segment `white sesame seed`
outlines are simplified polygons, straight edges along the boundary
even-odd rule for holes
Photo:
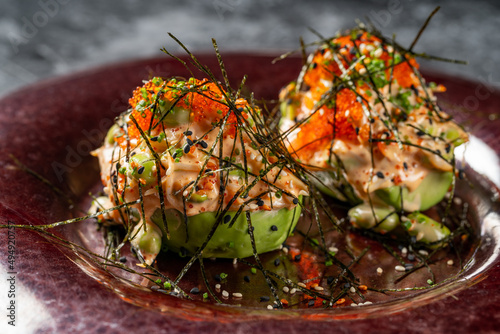
[[[407,248],[405,247],[403,247],[401,251],[401,252],[404,258],[405,256],[406,258],[406,256],[408,252]]]
[[[425,250],[419,250],[418,253],[423,256],[427,256],[430,254]]]
[[[356,291],[354,287],[351,287],[349,291],[352,293],[356,293],[354,292]]]
[[[238,259],[236,258],[234,258],[233,261],[233,266],[237,266]]]
[[[225,290],[222,291],[222,296],[226,298],[229,297],[229,293]]]
[[[288,293],[290,291],[289,287],[285,286],[284,286],[282,290],[284,291],[282,292]]]
[[[324,288],[320,286],[316,286],[314,289],[317,291],[323,291],[324,289]]]
[[[383,51],[382,48],[379,48],[374,51],[374,56],[378,58],[382,55]]]
[[[297,285],[301,287],[306,288],[306,285],[303,283],[302,282],[298,282]]]
[[[290,294],[295,294],[297,290],[296,288],[293,288],[290,290]]]
[[[383,273],[383,269],[380,267],[378,267],[377,270],[377,274],[382,274]]]
[[[273,308],[273,306],[271,305],[267,305],[267,309],[272,310]]]
[[[360,75],[364,75],[366,73],[366,69],[367,68],[363,67],[361,68],[360,68],[358,72],[359,72]]]
[[[396,267],[395,265],[395,270],[397,271],[404,272],[406,270],[404,266],[398,265]]]
[[[417,241],[421,240],[424,236],[425,235],[424,232],[421,231],[417,233],[416,239]]]
[[[216,284],[215,287],[215,288],[218,292],[219,290],[220,292],[221,286],[220,284]]]
[[[328,248],[329,253],[330,252],[334,252],[334,253],[338,252],[338,248],[334,246],[332,246]]]
[[[183,196],[186,197],[187,197],[187,196],[189,193],[186,189],[183,193]]]
[[[453,201],[455,205],[456,204],[457,205],[461,205],[462,203],[462,199],[458,197],[454,197]]]
[[[374,304],[370,301],[366,301],[364,304],[365,305],[369,305]]]
[[[243,297],[242,293],[241,293],[235,292],[237,293],[233,293],[233,297],[238,298],[242,298]]]
[[[288,254],[289,251],[287,247],[283,247],[282,251],[283,251],[285,255]]]
[[[450,259],[450,260],[447,261],[447,265],[449,266],[453,266],[454,262],[454,261]]]
[[[355,307],[359,305],[355,303],[351,303],[350,306]]]

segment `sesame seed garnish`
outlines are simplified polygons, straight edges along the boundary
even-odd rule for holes
[[[449,266],[453,266],[454,262],[454,261],[450,259],[450,260],[447,261],[447,265]]]
[[[379,275],[383,273],[383,269],[379,267],[377,269],[377,274],[379,274]]]
[[[297,261],[297,262],[301,260],[301,256],[302,255],[299,254],[295,255],[294,260]]]
[[[124,256],[123,256],[119,258],[119,261],[122,263],[126,263],[127,262],[127,258]]]
[[[279,228],[275,225],[272,225],[271,228],[272,231],[277,231],[278,229]]]
[[[403,247],[401,251],[403,257],[407,257],[406,256],[408,252],[408,249],[405,247]]]
[[[198,287],[193,287],[190,291],[191,294],[198,294],[200,291]]]
[[[145,168],[146,167],[142,166],[137,170],[138,174],[142,174],[144,172]]]
[[[306,288],[306,284],[305,284],[302,282],[298,282],[297,285],[301,287]]]
[[[226,215],[225,217],[224,215],[224,223],[226,224],[230,222],[231,221],[231,217],[230,215]]]
[[[259,198],[256,202],[258,206],[263,206],[264,205],[264,201],[263,200]]]
[[[293,204],[298,204],[298,200],[299,199],[295,198],[292,200]]]
[[[357,290],[353,287],[350,287],[349,291],[352,293],[355,293],[356,291]]]
[[[215,287],[216,290],[219,291],[220,291],[221,288],[221,284],[216,284]]]
[[[315,305],[315,300],[310,300],[308,303],[308,307],[311,307]]]
[[[247,275],[245,275],[243,279],[244,279],[245,282],[249,283],[250,281],[250,277]]]
[[[351,303],[350,306],[355,307],[359,305],[355,303]]]
[[[157,141],[158,139],[158,138],[156,135],[155,137],[151,137],[150,140],[153,141]]]
[[[425,250],[419,250],[418,253],[423,256],[427,256],[430,254]]]
[[[191,146],[189,145],[185,145],[183,151],[185,154],[188,154],[191,148]]]
[[[274,265],[277,266],[281,265],[280,264],[280,259],[278,258],[277,257],[274,261]]]
[[[296,288],[292,288],[289,292],[291,293],[289,294],[293,294],[292,295],[296,293],[297,291],[297,289]]]
[[[317,291],[323,291],[324,289],[324,288],[320,286],[317,286],[313,288]]]
[[[232,294],[234,296],[232,297],[238,298],[242,298],[243,297],[242,293],[237,292]]]
[[[193,141],[191,139],[187,138],[186,141],[188,145],[192,146],[193,145]]]
[[[328,276],[327,279],[327,284],[329,285],[334,281],[334,277],[332,276]]]
[[[403,162],[403,166],[405,171],[408,170],[408,166],[406,162]]]
[[[288,293],[290,291],[289,287],[285,286],[282,288],[282,289],[284,293]]]
[[[273,308],[273,306],[271,305],[267,305],[267,309],[272,310]]]
[[[270,297],[268,296],[261,296],[260,298],[260,302],[268,302],[270,299]]]
[[[225,290],[222,291],[222,296],[226,298],[229,297],[229,293]]]
[[[405,267],[401,265],[397,265],[396,267],[395,265],[395,270],[398,271],[402,272],[406,271]]]
[[[188,130],[189,131],[185,131],[184,134],[187,136],[191,136],[193,134],[192,131]]]
[[[408,271],[412,270],[413,268],[413,264],[409,263],[408,263],[404,265],[405,270]]]
[[[285,255],[288,254],[289,250],[287,247],[283,247],[282,251],[283,251]]]
[[[385,178],[384,177],[384,174],[380,171],[379,170],[376,174],[377,177],[381,179]]]
[[[338,248],[333,246],[332,246],[328,248],[328,251],[331,252],[336,253],[338,252]]]

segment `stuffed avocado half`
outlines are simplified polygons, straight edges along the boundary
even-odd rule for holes
[[[287,147],[297,160],[314,172],[315,182],[320,190],[327,194],[350,204],[349,217],[352,224],[360,228],[372,229],[380,233],[387,233],[400,226],[420,242],[437,245],[451,233],[446,227],[421,213],[441,201],[452,187],[455,175],[454,149],[468,140],[468,136],[436,103],[435,93],[446,90],[442,85],[427,84],[418,71],[419,66],[412,53],[377,34],[360,27],[321,42],[319,48],[309,56],[297,80],[285,87],[280,93],[281,129],[287,139]]]
[[[306,186],[282,157],[274,152],[272,145],[261,144],[269,134],[262,124],[262,116],[259,109],[233,93],[226,92],[219,83],[203,80],[166,79],[155,77],[136,89],[129,101],[131,109],[119,116],[108,132],[103,146],[93,152],[99,159],[105,195],[95,199],[92,211],[118,207],[122,208],[103,214],[100,218],[105,224],[123,224],[133,248],[150,265],[162,249],[169,249],[184,255],[195,255],[205,257],[240,258],[277,249],[293,230],[301,213],[302,197],[309,195]]]

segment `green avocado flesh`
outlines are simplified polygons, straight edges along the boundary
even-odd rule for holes
[[[380,200],[389,205],[393,206],[396,210],[401,210],[401,192],[403,197],[403,209],[406,211],[423,211],[429,209],[443,199],[447,192],[453,180],[453,172],[439,172],[433,171],[426,176],[415,190],[411,192],[405,187],[395,186],[376,190],[375,193]]]
[[[183,248],[190,254],[194,254],[205,242],[216,221],[215,213],[207,212],[192,216],[187,218],[187,229],[183,214],[174,209],[170,209],[165,212],[170,238],[166,238],[165,228],[161,215],[161,211],[157,211],[150,219],[159,226],[164,233],[162,242],[168,249],[178,252]],[[291,210],[286,208],[270,211],[258,211],[250,213],[257,253],[262,253],[277,249],[286,239],[295,227],[300,216],[301,210],[300,205]],[[215,257],[220,258],[243,258],[254,255],[245,213],[239,215],[232,227],[229,227],[230,223],[221,222],[208,242],[201,255],[205,258]],[[233,217],[237,212],[228,212],[226,215]]]

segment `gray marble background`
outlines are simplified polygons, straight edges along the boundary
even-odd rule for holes
[[[0,96],[19,88],[42,79],[72,72],[99,65],[137,58],[161,55],[160,48],[164,46],[171,51],[181,53],[180,48],[168,37],[167,32],[173,33],[193,52],[211,51],[211,37],[216,38],[222,53],[233,51],[261,51],[277,54],[299,47],[299,35],[307,42],[316,40],[309,27],[326,36],[332,35],[338,30],[355,25],[355,20],[368,18],[386,35],[396,34],[397,41],[408,47],[428,15],[437,5],[441,6],[414,50],[444,57],[467,60],[468,66],[426,61],[423,66],[494,85],[500,88],[500,67],[496,63],[500,58],[500,40],[498,33],[500,26],[500,1],[470,1],[388,0],[352,1],[313,0],[309,1],[289,0],[209,0],[205,1],[127,0],[35,0],[31,1],[1,0],[0,5]]]

